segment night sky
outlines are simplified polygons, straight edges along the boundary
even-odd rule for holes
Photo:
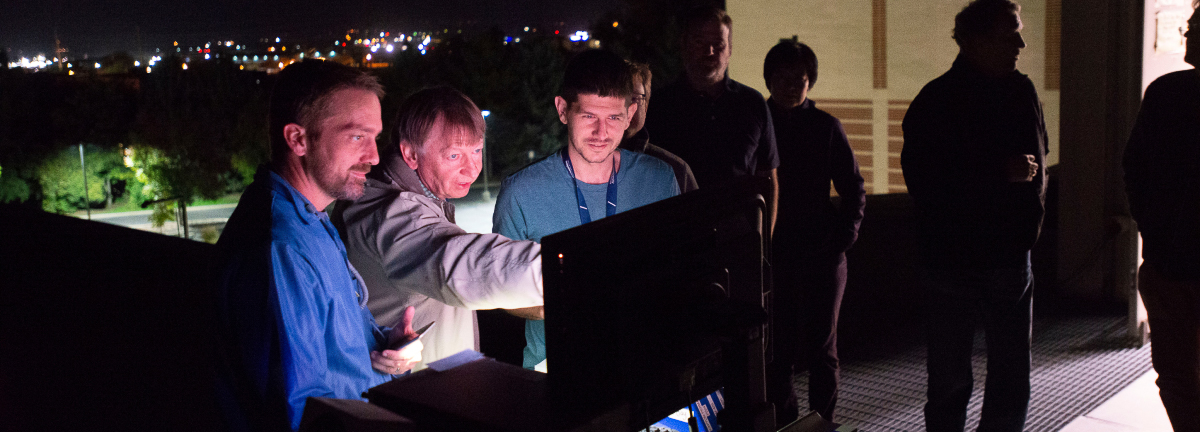
[[[325,31],[339,32],[351,28],[386,28],[400,31],[431,30],[435,27],[451,27],[468,20],[474,21],[485,27],[495,25],[510,33],[525,25],[552,25],[560,21],[565,22],[564,30],[585,30],[590,23],[619,6],[619,0],[576,1],[566,0],[358,0],[332,1],[298,0],[155,0],[150,2],[133,0],[4,0],[0,13],[0,48],[12,49],[12,55],[34,56],[39,52],[52,53],[55,26],[64,45],[77,55],[85,53],[98,56],[121,50],[134,51],[137,47],[136,38],[139,31],[145,48],[158,47],[177,39],[186,44],[225,38],[240,39],[289,35],[315,35]]]

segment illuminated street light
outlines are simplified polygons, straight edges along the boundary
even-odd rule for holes
[[[140,67],[140,61],[136,61],[135,59],[134,66],[136,67]]]
[[[152,67],[148,66],[146,68],[146,73],[151,73],[151,68]]]
[[[97,69],[101,68],[101,64],[98,62],[94,64],[94,67]]]
[[[394,48],[395,47],[391,44],[388,44],[386,47],[386,51],[390,53],[393,52]]]
[[[612,23],[612,27],[615,28],[617,28],[619,26],[619,22],[615,21]]]
[[[279,43],[281,39],[278,37],[276,37],[275,40],[276,43]]]
[[[209,60],[210,58],[210,54],[205,54],[205,60]]]
[[[482,110],[481,113],[484,118],[487,118],[491,114],[490,110]]]
[[[182,70],[187,70],[188,68],[188,67],[187,63],[183,63],[182,66]]]

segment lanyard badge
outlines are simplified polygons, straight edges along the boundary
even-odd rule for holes
[[[582,225],[591,222],[591,218],[584,195],[578,186],[578,180],[576,179],[574,170],[568,154],[569,148],[564,148],[560,153],[562,159],[574,185],[581,222]],[[605,213],[606,217],[616,214],[617,191],[616,174],[616,161],[614,159],[606,193],[606,204]]]

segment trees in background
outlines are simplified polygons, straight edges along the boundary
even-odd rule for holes
[[[59,213],[112,204],[111,200],[146,201],[173,199],[185,203],[201,198],[210,199],[243,189],[250,182],[257,167],[268,160],[267,108],[274,75],[241,70],[226,58],[190,63],[185,71],[179,57],[165,57],[150,74],[131,66],[130,57],[119,53],[107,58],[101,70],[67,75],[55,70],[36,73],[0,69],[0,203],[21,202]],[[516,38],[494,30],[469,35],[448,35],[421,55],[414,45],[397,52],[390,68],[374,69],[388,93],[383,102],[384,124],[388,131],[401,100],[423,87],[446,84],[462,91],[489,113],[487,139],[488,162],[493,182],[562,147],[564,130],[553,104],[569,56],[588,45],[568,42],[565,37],[530,31]],[[641,31],[672,32],[648,18],[641,21],[614,13],[625,24],[602,33],[605,46],[624,55],[670,55],[672,47],[632,34]],[[87,143],[89,200],[84,200],[77,144]],[[662,76],[669,76],[676,63],[650,62]],[[381,147],[388,146],[390,131],[380,138]],[[349,61],[354,55],[338,55],[338,61]],[[677,0],[660,0],[661,6]]]

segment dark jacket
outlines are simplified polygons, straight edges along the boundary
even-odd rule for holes
[[[681,194],[698,189],[698,185],[690,166],[681,158],[670,152],[655,145],[649,143],[649,135],[647,129],[643,128],[638,132],[627,138],[623,139],[619,146],[620,148],[649,155],[666,162],[673,169]]]
[[[811,98],[793,109],[784,109],[769,100],[780,160],[778,174],[780,186],[779,209],[775,240],[776,249],[798,247],[805,252],[826,252],[839,253],[849,249],[857,238],[859,226],[864,214],[865,196],[864,181],[840,120],[817,108]],[[839,195],[839,203],[835,207],[830,196],[830,182]]]
[[[1200,171],[1200,71],[1184,70],[1165,75],[1155,80],[1146,90],[1138,118],[1130,137],[1123,162],[1130,209],[1144,240],[1142,253],[1145,259],[1168,278],[1178,280],[1200,280]]]
[[[911,104],[903,121],[904,141],[901,162],[908,190],[916,205],[920,245],[927,265],[978,268],[1013,268],[1027,266],[1028,254],[1039,236],[1044,210],[1044,197],[1046,181],[1045,156],[1048,150],[1042,108],[1033,84],[1027,76],[1016,71],[999,78],[988,77],[978,72],[960,56],[948,72],[926,85]],[[1039,166],[1038,172],[1031,182],[1009,183],[1006,178],[1007,160],[1022,154],[1034,155]]]
[[[710,187],[726,183],[743,176],[758,176],[779,166],[779,162],[770,114],[762,95],[758,91],[726,77],[720,94],[715,97],[708,97],[692,89],[686,78],[682,77],[674,83],[656,91],[654,109],[648,110],[645,127],[654,137],[656,145],[678,156],[688,163],[698,182]]]

